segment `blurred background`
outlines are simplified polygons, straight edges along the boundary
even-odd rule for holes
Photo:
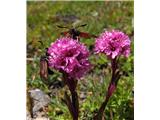
[[[134,89],[133,91],[134,83],[134,39],[134,2],[132,1],[105,1],[97,2],[99,1],[91,2],[79,2],[69,1],[65,2],[59,1],[51,1],[43,2],[27,1],[27,58],[27,114],[35,118],[39,117],[43,117],[48,118],[52,120],[71,120],[71,117],[66,105],[64,104],[63,100],[64,96],[64,92],[67,88],[63,84],[61,81],[61,74],[54,70],[54,75],[50,76],[49,79],[52,84],[53,85],[49,86],[43,83],[39,75],[39,71],[40,69],[39,64],[41,56],[45,55],[45,51],[47,47],[49,47],[51,43],[61,36],[60,33],[69,30],[67,29],[58,28],[57,25],[72,27],[73,26],[77,26],[83,24],[87,24],[87,26],[79,28],[80,31],[86,32],[91,34],[98,35],[105,30],[117,29],[127,34],[130,38],[132,42],[131,49],[131,53],[128,59],[122,57],[120,60],[122,75],[121,79],[119,81],[118,86],[116,91],[111,98],[105,111],[104,119],[117,120],[134,120]],[[97,111],[104,99],[106,93],[106,89],[110,80],[110,72],[111,74],[110,65],[110,61],[106,59],[106,56],[102,54],[98,55],[92,54],[90,58],[93,68],[89,73],[80,80],[79,79],[77,90],[79,95],[80,103],[80,120],[92,120],[92,115]],[[81,42],[85,43],[88,47],[88,49],[93,50],[93,47],[95,40],[94,38],[88,39],[81,38]],[[38,101],[35,101],[35,98],[38,98]],[[38,94],[36,93],[38,90]]]

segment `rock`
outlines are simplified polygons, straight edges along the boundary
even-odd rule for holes
[[[85,92],[81,92],[79,96],[82,101],[84,101],[86,98],[87,97]]]
[[[31,116],[28,110],[26,112],[26,120],[32,120]]]
[[[33,120],[49,120],[49,118],[43,117],[39,117],[37,118]]]
[[[62,22],[69,24],[67,23],[72,23],[76,21],[77,20],[78,20],[80,19],[76,16],[72,14],[62,15],[61,13],[57,13],[56,15],[56,19],[59,19],[60,21],[64,21]]]
[[[33,107],[32,110],[33,116],[35,116],[36,112],[37,112],[42,109],[49,104],[51,100],[49,96],[39,89],[34,89],[36,90],[30,90],[29,93],[31,94],[29,94],[32,100],[32,102],[33,106],[31,107]]]
[[[94,11],[91,13],[93,17],[96,17],[100,14],[96,11]]]

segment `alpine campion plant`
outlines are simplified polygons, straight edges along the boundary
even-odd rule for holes
[[[118,68],[119,67],[118,64],[120,56],[128,57],[130,53],[130,46],[131,42],[128,36],[122,32],[117,30],[114,30],[110,31],[106,31],[103,33],[97,38],[96,37],[95,48],[95,53],[102,53],[106,54],[107,57],[111,60],[111,64],[112,74],[109,86],[108,87],[107,93],[104,101],[99,109],[98,113],[94,116],[94,120],[102,120],[103,114],[103,113],[108,102],[110,97],[111,97],[117,86],[118,81],[120,78],[120,72]]]
[[[61,72],[63,76],[64,83],[68,86],[69,90],[70,90],[71,96],[69,96],[66,91],[65,94],[65,99],[64,101],[68,108],[70,112],[73,119],[74,120],[78,120],[79,112],[79,106],[78,95],[76,89],[77,84],[78,80],[86,74],[90,69],[91,65],[88,59],[89,55],[89,51],[86,46],[78,41],[68,37],[64,37],[56,40],[55,42],[51,43],[50,47],[47,50],[47,60],[45,56],[41,61],[42,66],[41,71],[41,77],[47,79],[47,75],[48,67],[51,68],[55,69]],[[102,120],[104,111],[107,104],[110,98],[115,90],[117,86],[117,84],[121,76],[119,66],[119,59],[121,56],[128,57],[130,53],[130,46],[131,42],[128,36],[122,32],[117,30],[113,30],[111,31],[106,31],[96,38],[95,47],[95,52],[96,54],[101,53],[105,54],[107,58],[111,61],[111,67],[112,73],[110,83],[108,87],[104,102],[103,102],[98,111],[97,114],[94,115],[93,119],[96,120]]]
[[[65,82],[68,86],[72,96],[72,101],[66,92],[65,95],[66,100],[65,103],[66,103],[71,114],[73,118],[73,120],[78,120],[79,106],[78,100],[78,96],[76,90],[77,80],[79,79],[89,71],[90,67],[90,63],[88,59],[89,55],[89,52],[87,48],[82,44],[76,40],[74,40],[71,38],[64,37],[59,39],[53,43],[52,43],[47,52],[49,56],[48,57],[48,63],[50,67],[60,71],[62,74],[63,72],[63,78]]]

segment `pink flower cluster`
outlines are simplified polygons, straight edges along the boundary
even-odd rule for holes
[[[83,76],[90,68],[90,64],[88,59],[89,55],[89,52],[87,48],[82,44],[77,41],[72,39],[73,38],[61,38],[59,39],[53,43],[51,45],[48,49],[47,53],[49,54],[49,58],[48,60],[49,66],[56,69],[60,71],[62,71],[66,73],[72,78],[79,78]]]
[[[109,58],[114,59],[116,56],[123,55],[126,57],[128,57],[130,53],[130,42],[131,44],[129,37],[122,32],[114,30],[110,31],[112,32],[106,31],[103,33],[97,38],[96,37],[95,49],[96,53],[105,53]]]

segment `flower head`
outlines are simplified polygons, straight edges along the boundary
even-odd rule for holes
[[[89,52],[85,46],[77,41],[72,39],[73,38],[61,38],[59,39],[53,43],[51,45],[48,49],[47,53],[49,54],[49,58],[48,62],[50,67],[54,68],[60,71],[62,71],[68,74],[70,77],[75,78],[79,78],[83,76],[89,69],[90,68],[90,64],[88,59],[89,55]]]
[[[128,57],[130,53],[130,42],[131,44],[129,37],[122,32],[114,30],[110,31],[112,32],[106,31],[103,33],[96,39],[95,48],[96,53],[105,53],[109,58],[114,59],[116,56],[123,55],[126,57]]]

